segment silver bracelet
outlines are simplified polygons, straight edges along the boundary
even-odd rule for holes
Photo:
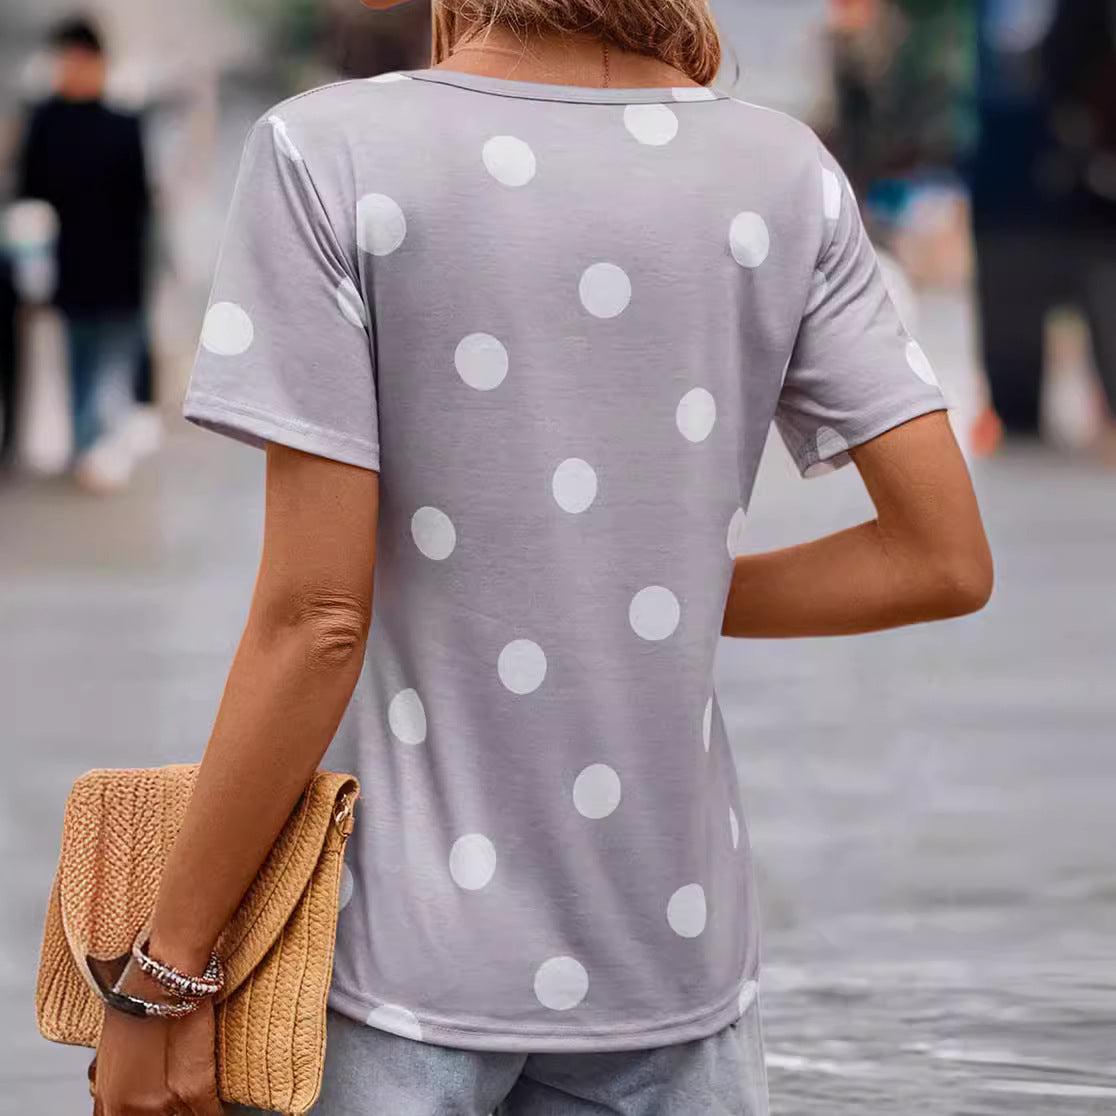
[[[109,1007],[134,1017],[143,1018],[180,1019],[193,1013],[201,1007],[202,1000],[188,1000],[168,991],[169,1000],[151,1001],[122,991],[134,966],[138,968],[133,958],[129,958],[114,984],[109,985],[94,974],[104,1002]]]
[[[217,995],[224,986],[225,978],[223,967],[219,957],[213,952],[202,976],[190,976],[151,957],[146,951],[148,942],[137,938],[132,948],[132,957],[141,971],[161,985],[164,989],[189,1001],[200,1001]]]

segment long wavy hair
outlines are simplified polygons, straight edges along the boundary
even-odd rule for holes
[[[718,29],[708,0],[433,0],[433,41],[434,65],[447,59],[464,32],[501,24],[519,32],[590,33],[621,49],[654,58],[682,72],[700,85],[710,85],[720,69],[723,55]]]

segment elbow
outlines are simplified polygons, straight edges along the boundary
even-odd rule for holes
[[[314,601],[307,610],[304,625],[307,653],[312,664],[325,670],[345,669],[357,660],[363,660],[371,621],[370,609],[361,602],[345,597],[332,596]]]
[[[993,595],[995,584],[995,571],[993,559],[986,546],[971,553],[956,555],[939,564],[936,571],[934,591],[938,610],[942,619],[960,618],[982,611],[989,603]]]
[[[370,605],[356,596],[344,593],[312,591],[285,600],[279,607],[268,609],[269,621],[266,626],[271,630],[272,635],[294,643],[298,657],[310,671],[328,673],[349,669],[354,662],[363,661],[371,620]]]

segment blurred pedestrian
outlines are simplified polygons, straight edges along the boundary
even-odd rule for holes
[[[982,340],[992,408],[978,424],[976,439],[991,449],[1000,423],[1008,435],[1037,436],[1040,432],[1047,318],[1053,307],[1070,304],[1082,311],[1089,322],[1097,364],[1109,403],[1100,449],[1109,453],[1116,438],[1116,170],[1116,6],[1106,0],[981,0],[976,10],[979,27],[978,105],[981,134],[970,166]]]
[[[10,464],[14,453],[17,409],[19,404],[16,334],[16,318],[17,302],[12,263],[4,254],[0,253],[0,469]]]
[[[101,37],[93,22],[74,17],[57,26],[49,38],[55,66],[55,93],[32,110],[18,168],[18,196],[47,201],[58,214],[57,285],[53,300],[64,320],[68,344],[76,475],[88,488],[107,489],[127,482],[135,455],[122,427],[133,399],[144,347],[145,242],[150,204],[140,119],[105,104],[106,55]]]
[[[969,94],[967,27],[971,21],[967,0],[830,0],[829,39],[833,57],[834,103],[833,133],[827,138],[861,197],[884,182],[892,182],[928,169],[953,166],[958,139],[960,109]]]
[[[1096,446],[1097,457],[1116,465],[1116,4],[1108,0],[1061,0],[1044,51],[1045,71],[1051,99],[1054,148],[1048,173],[1066,194],[1068,235],[1073,238],[1071,296],[1086,316],[1092,338],[1094,356],[1107,407]]]
[[[920,307],[916,283],[945,281],[964,267],[968,254],[968,221],[962,191],[942,169],[954,165],[959,103],[964,103],[966,13],[960,8],[969,0],[829,0],[828,43],[832,60],[833,98],[823,137],[842,165],[859,199],[891,299],[908,329],[917,331]]]
[[[327,86],[273,108],[251,129],[184,412],[191,421],[267,450],[265,551],[250,617],[150,923],[136,949],[182,972],[200,972],[318,764],[357,773],[367,802],[347,850],[320,1116],[417,1116],[446,1113],[768,1116],[758,998],[758,910],[738,783],[711,676],[718,639],[849,635],[972,613],[989,600],[992,564],[974,493],[931,363],[896,314],[846,179],[808,127],[712,89],[722,52],[708,0],[437,0],[434,67]],[[124,971],[99,1040],[97,1111],[218,1114],[213,1009],[204,991],[186,1004],[161,965]],[[879,519],[790,549],[741,557],[747,509],[773,420],[807,477],[855,464],[875,501]]]

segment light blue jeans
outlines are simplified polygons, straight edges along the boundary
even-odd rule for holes
[[[360,1025],[335,1014],[330,1015],[324,1089],[313,1116],[637,1116],[770,1116],[759,1011],[754,1006],[738,1024],[705,1041],[633,1053],[523,1055],[467,1052],[417,1043]],[[249,1116],[255,1110],[229,1109],[229,1116]]]
[[[106,314],[106,315],[68,317],[65,323],[69,361],[74,434],[74,453],[78,456],[89,450],[106,431],[105,412],[106,396],[115,390],[118,406],[124,401],[131,402],[144,342],[143,323],[140,314]]]

